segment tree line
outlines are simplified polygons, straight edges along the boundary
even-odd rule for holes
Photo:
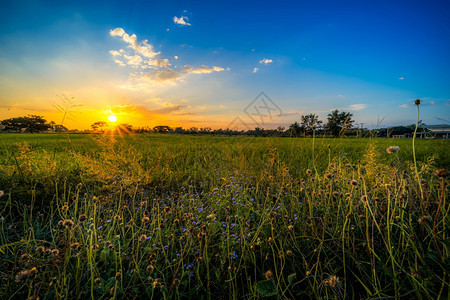
[[[127,134],[132,133],[182,134],[201,135],[243,135],[268,137],[272,136],[285,137],[309,137],[315,135],[326,135],[335,137],[346,136],[363,136],[363,128],[353,128],[353,114],[349,112],[341,112],[336,109],[327,115],[327,121],[325,125],[316,114],[301,115],[299,122],[295,122],[287,127],[280,126],[275,129],[266,129],[258,127],[251,130],[243,131],[228,129],[212,129],[209,127],[193,127],[186,129],[179,127],[172,128],[166,125],[160,125],[153,127],[134,127],[129,124],[123,123],[110,128],[107,122],[100,121],[96,122],[91,125],[91,130],[81,131],[87,133],[102,133],[108,131]],[[67,128],[52,121],[48,123],[42,116],[32,115],[6,119],[0,122],[0,130],[6,132],[26,132],[30,133],[45,132],[68,132]],[[414,124],[407,126],[401,126],[368,130],[364,130],[364,135],[369,135],[382,137],[387,136],[407,134],[414,131]],[[80,132],[76,129],[69,132]]]

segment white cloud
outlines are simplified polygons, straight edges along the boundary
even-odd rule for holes
[[[123,62],[117,59],[114,59],[114,62],[119,65],[121,66],[125,66],[127,65]]]
[[[253,73],[257,73],[259,70],[259,68],[255,67],[252,72]]]
[[[124,29],[120,28],[116,28],[112,30],[110,30],[110,35],[113,36],[118,36],[122,37],[123,36],[125,32]]]
[[[259,63],[264,64],[269,64],[273,62],[273,61],[274,60],[265,58],[261,60],[260,59]]]
[[[352,104],[347,107],[341,108],[343,110],[348,110],[357,111],[362,110],[366,108],[366,104]]]
[[[126,55],[123,55],[124,58],[127,59],[127,63],[128,65],[137,66],[135,67],[140,66],[143,60],[141,56],[137,55],[130,56]]]
[[[205,65],[199,67],[195,67],[188,65],[171,67],[171,63],[169,59],[161,57],[161,52],[155,52],[153,45],[149,44],[147,40],[138,41],[136,34],[128,35],[123,28],[116,28],[110,31],[110,35],[114,37],[117,36],[127,43],[129,47],[122,49],[108,51],[114,57],[114,62],[122,66],[128,65],[141,70],[130,74],[131,78],[138,81],[149,81],[155,83],[163,83],[176,84],[177,81],[182,81],[187,76],[191,74],[209,74],[215,72],[220,72],[225,70],[223,67],[217,66],[210,67]],[[174,56],[174,61],[178,60],[178,56]]]
[[[122,54],[118,51],[114,50],[110,50],[109,53],[113,56],[119,56]]]
[[[398,80],[404,80],[406,78],[404,77],[399,77]]]
[[[186,21],[188,21],[188,17],[184,16],[182,16],[179,18],[175,16],[173,18],[174,23],[182,26],[191,26],[191,24]]]

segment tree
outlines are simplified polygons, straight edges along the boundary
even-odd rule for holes
[[[288,130],[290,136],[293,137],[299,137],[301,134],[301,127],[298,122],[294,122],[296,123],[291,124]]]
[[[157,126],[156,125],[153,129],[154,132],[159,133],[167,133],[172,130],[169,126],[161,125]]]
[[[51,125],[46,123],[48,122],[41,116],[33,115],[28,115],[28,116],[12,118],[1,121],[1,125],[5,126],[5,130],[10,130],[19,132],[22,131],[32,133],[50,130]]]
[[[351,119],[353,115],[351,113],[347,112],[339,112],[337,109],[335,110],[329,114],[327,119],[328,121],[325,127],[326,129],[332,136],[337,137],[341,135],[344,131],[351,128],[354,121],[354,120]]]
[[[301,118],[301,126],[303,127],[305,134],[312,132],[312,131],[315,127],[316,129],[321,126],[322,122],[323,121],[319,120],[317,115],[313,114],[310,114],[306,115],[302,115]]]
[[[98,131],[103,132],[103,131],[105,127],[108,127],[108,124],[106,122],[100,121],[98,122],[96,122],[91,125],[92,130],[94,131]]]
[[[124,123],[117,125],[116,129],[118,131],[116,132],[125,133],[131,133],[133,130],[133,126],[129,124],[125,123]]]

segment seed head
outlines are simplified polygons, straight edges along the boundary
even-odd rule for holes
[[[350,184],[353,186],[358,186],[358,181],[354,179],[350,181]]]
[[[146,269],[148,271],[146,272],[152,273],[154,269],[154,267],[151,263],[150,265],[148,265]]]
[[[82,245],[80,243],[76,242],[72,243],[70,246],[73,250],[78,251],[81,249]]]
[[[334,174],[330,173],[328,173],[324,176],[328,179],[330,179],[334,177]]]
[[[81,214],[78,219],[80,223],[81,222],[85,222],[83,221],[87,220],[87,215],[85,214]]]
[[[394,153],[399,151],[400,149],[400,147],[398,146],[389,146],[386,150],[387,153]]]
[[[37,274],[37,270],[36,267],[31,268],[33,269],[28,269],[20,271],[16,276],[15,279],[16,282],[22,282],[32,278]]]
[[[416,99],[415,101],[415,105],[420,105],[421,104],[421,100],[420,99]]]
[[[435,175],[442,178],[446,178],[448,175],[448,170],[441,168],[443,169],[439,169],[435,171]]]
[[[67,219],[63,221],[62,225],[67,228],[70,228],[74,226],[74,222],[72,220],[68,219]]]

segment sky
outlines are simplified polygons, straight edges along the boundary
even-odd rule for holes
[[[136,127],[164,125],[172,126],[245,129],[287,127],[305,114],[316,113],[325,123],[327,115],[334,109],[351,112],[357,125],[370,128],[414,124],[418,114],[413,100],[421,98],[421,120],[427,124],[450,124],[450,0],[412,1],[201,1],[37,1],[7,0],[0,11],[0,120],[30,114],[40,115],[72,129],[87,129],[96,121],[107,121],[112,114],[117,117],[117,123],[127,123]],[[60,108],[69,110],[68,117],[64,119]]]

